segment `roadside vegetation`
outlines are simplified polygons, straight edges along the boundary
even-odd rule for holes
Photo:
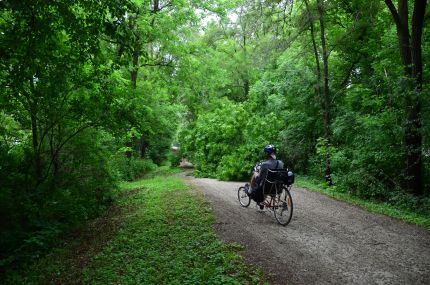
[[[302,187],[315,192],[319,192],[335,199],[359,206],[366,209],[371,212],[385,215],[402,220],[408,223],[418,225],[430,229],[430,201],[426,201],[424,205],[419,205],[420,200],[413,197],[413,196],[403,192],[399,192],[398,200],[402,202],[402,204],[396,201],[388,202],[365,199],[352,195],[346,191],[339,189],[335,186],[329,187],[323,180],[306,176],[299,175],[296,179],[295,186]],[[407,195],[410,197],[403,197]]]
[[[251,271],[244,263],[239,253],[242,247],[234,244],[228,245],[218,240],[212,226],[213,216],[208,205],[199,194],[193,191],[179,177],[154,174],[147,178],[133,182],[123,183],[117,192],[114,205],[106,215],[90,224],[89,228],[81,229],[80,233],[72,238],[66,236],[63,242],[63,246],[57,247],[47,255],[36,258],[22,269],[8,272],[5,284],[44,284],[48,283],[69,284],[83,283],[88,284],[264,284],[261,273]],[[163,167],[159,172],[176,172]]]

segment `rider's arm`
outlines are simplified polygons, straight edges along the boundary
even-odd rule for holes
[[[250,180],[251,187],[255,188],[257,186],[256,183],[256,176],[254,172],[251,178],[251,182]]]
[[[253,170],[253,174],[250,181],[251,187],[255,188],[257,185],[256,180],[260,172],[261,167],[261,163],[263,162],[259,161],[261,162],[258,162],[255,166]]]

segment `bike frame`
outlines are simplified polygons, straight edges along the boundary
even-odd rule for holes
[[[270,183],[270,187],[270,191],[266,191],[267,193],[263,192],[265,199],[261,204],[265,206],[263,207],[273,210],[277,205],[275,197],[281,195],[283,190],[283,184],[281,183]],[[266,186],[268,186],[269,187],[266,182],[263,189],[266,190]],[[275,190],[274,192],[273,194],[273,190]]]

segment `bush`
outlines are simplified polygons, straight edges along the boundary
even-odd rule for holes
[[[123,155],[115,155],[113,161],[113,168],[118,172],[119,179],[127,181],[131,181],[137,178],[142,176],[146,173],[156,168],[156,165],[149,159],[142,159],[133,157],[129,158]]]
[[[181,161],[183,157],[182,150],[179,148],[176,153],[170,152],[168,155],[168,161],[172,167],[176,167],[179,166]]]
[[[116,187],[117,177],[109,164],[110,156],[109,142],[111,142],[111,138],[101,131],[94,129],[89,129],[72,138],[59,152],[56,168],[48,172],[46,167],[42,170],[46,176],[39,183],[32,170],[32,157],[28,142],[24,142],[16,147],[15,151],[9,151],[9,157],[2,166],[8,166],[0,169],[0,186],[2,190],[0,195],[2,220],[8,223],[1,223],[0,246],[0,265],[6,265],[14,261],[28,258],[50,247],[51,245],[62,232],[100,214],[112,202],[112,190]],[[42,156],[44,163],[49,162],[50,156]],[[3,202],[9,204],[3,206]]]
[[[334,124],[334,141],[341,146],[333,149],[332,156],[332,170],[336,177],[335,184],[339,185],[341,189],[349,189],[346,191],[363,198],[369,198],[386,201],[391,197],[391,193],[403,188],[404,174],[404,161],[403,134],[402,128],[398,123],[403,113],[392,110],[387,110],[364,117],[357,113],[353,112],[348,112],[338,117]]]
[[[235,150],[243,141],[243,134],[240,126],[244,125],[247,119],[245,110],[242,104],[234,104],[226,99],[220,101],[213,112],[201,114],[192,128],[188,127],[180,133],[180,143],[186,156],[189,157],[195,168],[196,172],[204,176],[217,177],[217,168],[223,156],[231,155]],[[229,113],[229,117],[224,115]]]

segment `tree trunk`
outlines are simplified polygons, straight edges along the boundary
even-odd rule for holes
[[[132,86],[133,90],[136,90],[137,86],[137,79],[138,71],[139,51],[137,47],[133,49],[132,62],[131,78]],[[126,146],[130,149],[132,149],[134,144],[135,138],[133,135],[127,143],[126,142]],[[133,150],[127,150],[125,154],[127,158],[131,159],[133,152]]]
[[[322,0],[317,0],[317,8],[319,16],[320,28],[320,34],[322,51],[323,63],[323,74],[324,78],[323,95],[323,108],[324,116],[323,120],[324,126],[324,136],[328,147],[327,148],[325,174],[326,181],[330,184],[332,183],[331,178],[331,157],[330,150],[329,146],[331,141],[330,124],[330,119],[331,106],[329,88],[329,79],[328,58],[328,54],[326,44],[325,28],[324,15],[324,9]]]
[[[133,158],[132,157],[133,152],[133,148],[134,136],[133,136],[126,142],[126,146],[128,149],[125,153],[126,157],[129,159]]]
[[[422,36],[427,0],[422,0],[420,1],[415,1],[412,22],[412,27],[411,50],[411,56],[413,64],[412,67],[412,72],[417,84],[417,88],[420,92],[422,89],[422,80],[423,82],[422,73],[422,48],[421,50],[422,42]]]
[[[42,165],[40,153],[39,148],[38,125],[37,116],[37,103],[34,92],[35,92],[33,77],[29,80],[30,86],[30,92],[28,99],[30,114],[31,123],[32,139],[32,144],[34,160],[34,168],[37,184],[42,178]],[[34,97],[34,100],[30,99]]]
[[[60,143],[59,141],[61,137],[61,127],[59,124],[57,127],[57,135],[55,132],[55,128],[53,127],[51,128],[50,133],[48,136],[49,143],[50,147],[50,152],[52,168],[53,173],[52,171],[51,189],[54,190],[57,188],[58,184],[58,178],[60,167],[59,156],[59,152],[58,147]],[[50,175],[46,172],[46,176]],[[49,172],[49,167],[48,170]]]
[[[244,72],[243,77],[243,84],[244,96],[244,100],[246,100],[248,98],[250,86],[249,77],[249,75],[247,63],[247,46],[246,29],[246,25],[244,28],[242,25],[242,33],[243,55],[243,59],[244,63],[246,63]]]
[[[250,88],[250,84],[248,79],[246,78],[244,81],[244,88],[243,86],[244,92],[244,97],[245,95],[244,99],[245,101],[248,97]]]
[[[405,74],[410,76],[412,72],[411,66],[412,62],[411,56],[410,37],[408,23],[409,23],[408,10],[408,5],[407,0],[398,0],[398,10],[400,22],[398,27],[397,32],[399,40],[399,44],[402,62],[404,66]]]
[[[138,67],[139,61],[139,50],[137,47],[133,50],[132,61],[132,67],[131,74],[132,88],[135,89],[137,88],[137,78],[139,66]]]
[[[153,13],[157,13],[160,9],[159,2],[159,0],[154,0],[153,5]]]
[[[34,163],[36,178],[37,180],[41,179],[42,175],[41,159],[39,149],[38,134],[37,119],[36,115],[32,109],[30,116],[31,118],[32,139],[32,143],[34,159]]]
[[[146,141],[144,136],[142,134],[140,141],[140,157],[141,159],[145,158],[146,153],[146,149],[148,145]]]
[[[390,11],[395,22],[399,41],[399,47],[401,60],[404,67],[404,74],[412,80],[408,85],[405,91],[406,97],[405,103],[406,111],[405,137],[406,159],[406,166],[407,186],[410,192],[419,195],[423,193],[422,184],[422,140],[421,127],[422,129],[420,114],[421,110],[420,95],[422,91],[422,34],[424,23],[424,19],[427,0],[415,0],[412,18],[412,37],[410,37],[409,28],[408,0],[399,0],[397,11],[391,0],[384,0]]]
[[[316,39],[315,32],[313,22],[313,16],[311,11],[309,7],[308,0],[304,0],[305,3],[309,18],[309,22],[311,37],[314,55],[316,64],[316,69],[317,81],[316,88],[315,86],[317,98],[320,98],[321,94],[321,71],[319,55],[318,49],[317,47],[315,37]]]
[[[422,135],[420,131],[422,127],[420,115],[421,109],[420,95],[422,91],[422,52],[421,48],[422,44],[422,34],[424,23],[424,19],[427,1],[423,0],[419,1],[415,1],[412,19],[411,55],[412,63],[412,77],[415,83],[414,89],[410,96],[410,101],[408,105],[406,136],[406,144],[409,151],[407,157],[407,176],[413,178],[408,181],[409,187],[415,194],[419,195],[423,193],[422,182]]]

